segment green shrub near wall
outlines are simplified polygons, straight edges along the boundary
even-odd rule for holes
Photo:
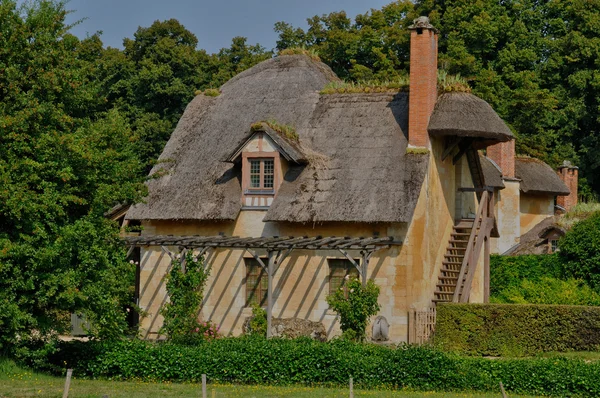
[[[513,287],[518,287],[524,279],[532,281],[537,281],[544,277],[557,278],[562,278],[562,267],[559,259],[556,254],[547,255],[533,255],[511,256],[492,255],[490,258],[490,294],[493,296],[498,294],[504,290]]]
[[[534,355],[541,352],[560,351],[587,351],[600,349],[600,307],[516,304],[448,304],[438,304],[434,346],[445,350],[460,352],[473,355],[508,356],[523,356]]]
[[[49,356],[43,368],[58,370],[73,368],[77,377],[83,377],[185,382],[201,380],[201,374],[207,374],[209,381],[251,384],[289,385],[293,384],[347,386],[349,376],[353,377],[356,386],[364,388],[405,388],[429,391],[497,391],[501,380],[510,393],[563,396],[600,396],[600,362],[586,363],[580,360],[548,358],[497,360],[478,358],[466,358],[425,347],[404,346],[390,348],[369,344],[359,344],[340,340],[326,343],[315,342],[308,339],[290,340],[251,338],[229,338],[206,342],[193,346],[176,345],[171,343],[159,344],[140,341],[102,342],[94,341],[85,343],[77,342],[61,343],[55,353]]]

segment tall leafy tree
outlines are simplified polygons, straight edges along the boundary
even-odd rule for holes
[[[354,80],[389,79],[405,74],[408,69],[409,53],[409,33],[407,28],[418,15],[412,2],[408,0],[400,0],[385,6],[380,10],[372,9],[367,13],[357,16],[353,22],[344,11],[308,18],[309,29],[305,31],[284,22],[275,23],[275,31],[279,33],[278,50],[293,47],[306,47],[316,50],[323,61],[329,65],[341,78]]]
[[[100,49],[91,41],[83,44],[67,31],[64,3],[50,0],[37,0],[20,9],[14,0],[0,0],[0,341],[0,345],[12,341],[17,335],[36,330],[42,333],[66,330],[69,312],[85,312],[99,335],[116,335],[125,327],[123,306],[127,303],[130,285],[131,267],[118,240],[118,228],[102,216],[115,204],[138,200],[143,193],[141,166],[133,145],[136,139],[124,117],[116,110],[106,111],[100,83],[94,80],[95,67],[89,62]]]

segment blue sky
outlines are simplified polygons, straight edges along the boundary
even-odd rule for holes
[[[76,10],[67,18],[70,23],[84,18],[88,18],[72,29],[72,33],[82,38],[97,31],[103,31],[102,39],[105,45],[121,48],[123,38],[132,37],[138,26],[148,27],[156,20],[175,18],[198,37],[199,47],[206,49],[209,53],[216,52],[223,47],[228,47],[235,36],[246,36],[250,44],[259,43],[268,49],[274,48],[277,35],[273,30],[274,22],[285,21],[297,27],[307,28],[306,18],[344,9],[350,17],[367,12],[372,8],[380,8],[393,0],[211,0],[70,0],[67,4],[67,9]]]

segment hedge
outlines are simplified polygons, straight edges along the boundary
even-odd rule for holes
[[[369,344],[360,344],[341,341],[322,343],[306,339],[290,340],[247,338],[227,338],[192,346],[175,345],[168,343],[159,344],[141,341],[99,342],[76,342],[60,343],[57,350],[48,356],[43,367],[57,371],[72,367],[78,377],[155,381],[197,382],[206,373],[209,381],[246,384],[346,386],[351,375],[356,386],[364,388],[401,388],[430,391],[497,391],[500,380],[511,393],[566,396],[600,396],[600,363],[586,363],[580,360],[539,358],[533,359],[509,359],[492,360],[481,358],[466,358],[425,347],[405,346],[390,348]]]
[[[534,355],[541,352],[591,351],[600,349],[600,307],[553,305],[508,304],[442,304],[437,307],[436,331],[434,337],[434,345],[441,349],[475,355],[508,356],[523,356]]]

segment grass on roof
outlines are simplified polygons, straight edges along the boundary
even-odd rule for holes
[[[300,47],[291,47],[293,48],[289,48],[281,50],[278,54],[279,56],[294,55],[305,55],[309,57],[314,61],[317,62],[321,62],[321,58],[320,57],[316,51],[312,49],[308,49]]]
[[[203,91],[201,90],[197,90],[195,91],[195,95],[200,95],[202,94],[206,96],[215,97],[219,96],[221,94],[219,89],[210,88]]]
[[[327,84],[320,92],[320,94],[334,94],[357,93],[395,93],[404,91],[408,91],[409,86],[408,82],[408,78],[398,78],[397,80],[389,81],[378,81],[378,80],[358,82],[354,82],[334,81]]]
[[[558,221],[559,225],[564,228],[569,229],[578,222],[586,219],[597,212],[600,212],[600,203],[596,202],[590,202],[588,203],[579,203],[576,205],[568,212],[562,217]]]
[[[449,75],[446,71],[442,70],[438,70],[438,93],[455,92],[464,92],[469,93],[471,92],[471,88],[468,83],[467,79],[460,76],[460,74],[454,75]]]
[[[386,93],[409,92],[409,77],[404,76],[394,80],[384,81],[378,80],[354,82],[337,81],[328,83],[320,92],[320,94],[334,94],[357,93]],[[438,73],[438,94],[450,92],[465,92],[470,93],[471,89],[467,80],[459,75],[451,75],[441,69]]]
[[[263,130],[262,124],[264,123],[268,125],[272,129],[280,134],[286,138],[292,141],[299,142],[299,137],[294,127],[289,125],[282,124],[273,119],[268,119],[268,120],[260,122],[253,123],[251,126],[251,132]]]
[[[406,154],[427,154],[429,153],[429,149],[428,148],[420,147],[407,147],[406,152]]]

